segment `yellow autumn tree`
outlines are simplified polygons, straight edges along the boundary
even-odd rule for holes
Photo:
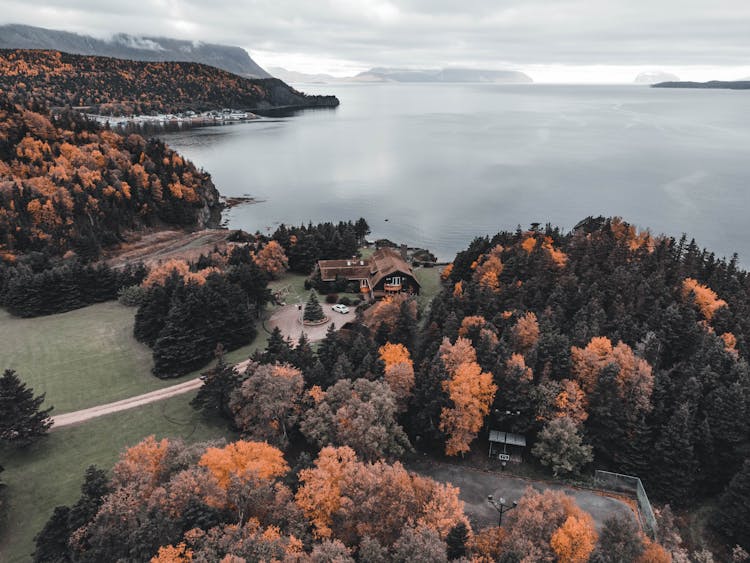
[[[550,544],[557,557],[558,563],[583,563],[587,562],[596,545],[597,537],[593,521],[589,514],[584,513],[577,515],[571,515],[565,521],[554,533],[551,538]]]

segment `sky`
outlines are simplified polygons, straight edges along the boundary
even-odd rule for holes
[[[750,77],[750,0],[208,0],[33,0],[0,0],[0,23],[22,23],[104,37],[119,32],[141,35],[163,36],[243,46],[261,66],[278,66],[301,72],[349,76],[375,66],[407,68],[459,67],[522,70],[539,82],[631,82],[638,72],[658,70],[673,72],[684,80],[735,79]]]

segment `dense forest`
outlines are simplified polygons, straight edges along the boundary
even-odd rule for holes
[[[412,430],[437,449],[446,441],[445,433],[436,423],[447,400],[435,352],[446,343],[466,338],[476,349],[477,363],[491,374],[497,388],[485,426],[525,433],[534,438],[557,417],[570,417],[591,446],[596,466],[641,476],[654,497],[680,505],[723,490],[750,454],[748,411],[750,403],[750,375],[747,362],[749,330],[750,281],[746,272],[738,269],[736,256],[726,262],[683,238],[678,241],[641,232],[621,220],[588,219],[567,235],[549,227],[545,231],[507,232],[474,241],[444,273],[448,287],[433,303],[417,355],[422,367],[412,417]]]
[[[109,115],[121,115],[183,112],[188,110],[201,111],[226,108],[252,109],[269,109],[275,107],[334,107],[339,104],[335,96],[309,96],[297,91],[278,79],[250,79],[199,63],[173,62],[143,62],[93,56],[75,55],[56,51],[0,49],[0,90],[5,90],[14,101],[36,101],[54,108],[80,108]]]
[[[7,262],[17,255],[37,251],[59,256],[71,251],[85,259],[95,258],[103,247],[121,242],[126,231],[168,224],[181,227],[198,228],[211,224],[220,208],[219,195],[207,173],[201,171],[158,140],[147,140],[133,133],[126,137],[102,128],[73,112],[65,112],[52,118],[41,106],[14,104],[0,94],[0,253]]]

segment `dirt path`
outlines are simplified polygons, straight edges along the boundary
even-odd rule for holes
[[[202,254],[210,254],[216,246],[226,246],[226,241],[229,231],[221,229],[207,229],[200,231],[191,232],[176,230],[165,230],[140,234],[131,243],[123,243],[118,249],[112,250],[104,255],[104,261],[111,267],[117,268],[129,264],[141,262],[148,265],[152,265],[164,260],[175,258],[183,259],[189,261],[195,260]]]
[[[175,385],[140,395],[126,399],[52,417],[53,423],[52,430],[84,422],[94,418],[130,409],[169,398],[198,389],[203,384],[199,377],[191,380]]]

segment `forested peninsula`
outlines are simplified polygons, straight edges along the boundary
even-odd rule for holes
[[[278,79],[250,79],[203,64],[183,62],[154,62],[134,61],[95,56],[75,55],[57,51],[0,49],[0,89],[7,92],[12,101],[24,100],[41,103],[51,108],[72,108],[110,115],[120,115],[201,111],[226,108],[249,110],[284,108],[336,107],[340,103],[335,96],[309,96],[297,91]]]

